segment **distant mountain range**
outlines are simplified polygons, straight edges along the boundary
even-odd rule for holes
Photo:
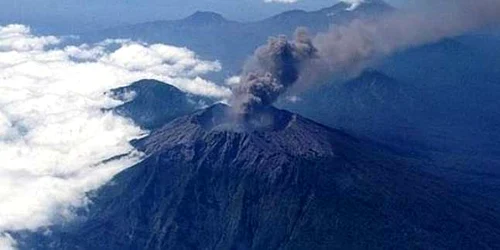
[[[270,107],[258,113],[252,113],[244,119],[234,119],[228,106],[218,104],[179,118],[154,131],[151,135],[134,144],[148,156],[143,162],[118,174],[109,184],[95,193],[92,204],[82,212],[82,219],[61,227],[52,227],[49,234],[24,242],[27,249],[288,249],[492,249],[500,248],[500,228],[498,213],[487,200],[462,192],[442,179],[426,174],[420,167],[424,162],[397,154],[373,142],[356,138],[338,130],[332,129],[292,113]]]
[[[333,24],[345,23],[358,18],[375,18],[386,12],[393,10],[391,6],[381,1],[367,1],[351,11],[346,9],[351,5],[341,2],[328,8],[310,12],[299,10],[285,12],[260,21],[246,23],[227,20],[219,14],[211,12],[203,12],[199,11],[188,17],[180,20],[159,21],[116,27],[80,35],[84,41],[98,41],[109,38],[125,38],[154,43],[158,42],[187,47],[204,58],[218,60],[223,64],[225,76],[237,74],[246,58],[254,51],[256,47],[266,42],[269,36],[283,34],[292,35],[296,28],[301,26],[308,27],[312,33],[326,30]]]

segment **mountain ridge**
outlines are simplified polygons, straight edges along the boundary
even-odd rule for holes
[[[259,114],[250,114],[242,120],[232,120],[230,107],[218,104],[173,120],[136,144],[147,156],[144,161],[120,173],[107,185],[96,192],[89,207],[83,212],[84,217],[75,224],[51,229],[53,238],[47,241],[47,249],[294,249],[347,249],[360,248],[383,249],[500,247],[500,228],[495,211],[486,203],[470,203],[480,198],[460,194],[444,181],[419,170],[415,165],[422,163],[383,150],[371,144],[289,112],[270,107]],[[226,123],[250,126],[251,130],[227,129]],[[263,126],[256,126],[255,121],[263,121]]]
[[[125,103],[112,109],[114,113],[131,119],[142,128],[150,130],[158,127],[180,116],[186,115],[206,105],[210,104],[214,101],[208,98],[190,95],[171,85],[160,81],[148,79],[144,79],[133,83],[127,86],[110,90],[108,94],[113,98],[121,101]]]
[[[233,22],[235,21],[232,21],[228,20],[218,13],[210,11],[196,11],[196,12],[189,16],[183,19],[180,19],[189,22],[195,22],[201,24],[206,23],[217,22],[215,23]]]
[[[233,20],[225,18],[222,14],[214,11],[198,10],[191,14],[183,18],[177,19],[163,19],[132,24],[122,25],[110,27],[105,29],[113,29],[122,27],[126,26],[145,25],[154,23],[158,24],[159,23],[175,22],[186,21],[213,21],[217,23],[234,23],[247,24],[258,23],[270,19],[280,19],[280,16],[288,16],[291,14],[328,14],[333,11],[337,12],[353,12],[346,9],[350,6],[344,2],[340,2],[328,7],[323,8],[316,10],[308,11],[300,9],[293,9],[282,12],[259,20],[251,21],[241,21]],[[359,10],[365,10],[374,7],[381,11],[388,10],[394,10],[395,8],[385,2],[381,0],[379,1],[371,1],[363,2],[358,6]]]

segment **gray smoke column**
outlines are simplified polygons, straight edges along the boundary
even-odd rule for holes
[[[320,60],[315,64],[314,68],[307,69],[313,77],[318,77],[335,75],[354,76],[377,60],[398,51],[424,44],[435,42],[445,38],[455,37],[474,30],[494,25],[498,25],[500,21],[500,0],[478,0],[472,1],[466,0],[442,1],[428,2],[424,0],[423,4],[428,3],[418,11],[408,12],[395,12],[374,21],[364,20],[356,20],[344,26],[334,26],[327,32],[318,34],[314,39],[314,44],[317,48]]]
[[[500,23],[500,0],[454,0],[432,1],[423,0],[419,11],[407,12],[392,12],[383,17],[369,20],[355,20],[344,26],[333,26],[328,32],[317,34],[314,38],[310,38],[304,28],[297,30],[294,41],[288,41],[286,37],[271,38],[267,45],[261,46],[244,66],[241,83],[233,89],[233,96],[230,102],[238,112],[245,113],[257,108],[270,105],[289,88],[295,84],[306,87],[322,78],[339,77],[353,77],[377,60],[398,51],[411,47],[438,41],[445,38],[454,37],[474,30],[496,25]]]
[[[231,103],[236,110],[242,113],[246,113],[272,104],[276,99],[299,79],[303,68],[310,60],[316,57],[317,51],[313,45],[311,40],[305,29],[298,29],[295,34],[294,41],[289,41],[286,36],[273,37],[269,39],[267,44],[257,49],[254,54],[245,65],[243,71],[243,76],[240,84],[233,89],[233,96]]]

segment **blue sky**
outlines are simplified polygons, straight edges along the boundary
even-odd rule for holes
[[[253,20],[263,18],[288,9],[306,9],[311,10],[333,5],[338,0],[301,0],[293,4],[264,3],[264,0],[103,0],[0,0],[0,22],[3,24],[16,22],[30,25],[42,31],[55,32],[75,32],[128,23],[135,23],[153,20],[178,19],[186,16],[197,10],[208,10],[218,12],[230,19],[239,20]],[[399,7],[403,0],[389,0],[388,2]]]

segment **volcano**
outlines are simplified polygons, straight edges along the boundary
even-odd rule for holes
[[[444,181],[419,170],[420,161],[402,156],[372,142],[355,138],[341,131],[329,128],[290,112],[269,107],[235,120],[228,105],[217,104],[210,107],[179,118],[152,132],[150,136],[135,142],[135,146],[147,155],[144,161],[120,173],[108,184],[93,194],[92,204],[82,214],[82,218],[69,225],[52,229],[52,237],[43,248],[56,249],[463,249],[500,248],[500,226],[497,213],[485,203],[477,202],[478,197],[469,197],[456,191]]]

